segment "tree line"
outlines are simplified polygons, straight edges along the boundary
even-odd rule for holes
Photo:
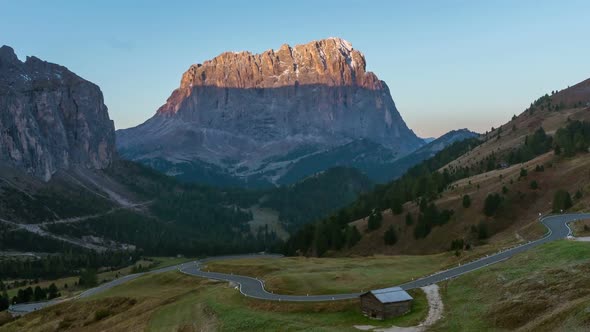
[[[0,260],[0,278],[24,278],[28,279],[39,278],[51,279],[76,274],[76,272],[82,269],[108,267],[114,269],[118,269],[133,264],[139,259],[141,252],[137,251],[112,251],[100,253],[88,250],[78,250],[76,251],[70,251],[60,254],[54,254],[39,258],[9,258]]]

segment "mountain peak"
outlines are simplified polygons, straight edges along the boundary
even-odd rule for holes
[[[330,40],[336,42],[340,47],[341,48],[346,50],[350,52],[351,51],[353,50],[352,44],[346,40],[339,37],[330,37],[324,40]]]
[[[5,62],[12,63],[17,62],[19,61],[17,56],[15,53],[13,48],[9,46],[5,45],[3,45],[0,49],[0,63]]]
[[[278,50],[270,49],[259,54],[254,54],[248,51],[232,52],[225,52],[210,60],[205,61],[201,64],[192,65],[182,77],[180,90],[183,96],[187,96],[195,86],[206,86],[222,88],[274,88],[303,85],[356,86],[373,90],[380,90],[384,88],[384,84],[371,72],[366,72],[366,62],[363,54],[353,48],[351,43],[341,38],[331,37],[329,38],[293,46],[284,43]],[[165,112],[173,109],[165,106],[160,110]]]
[[[108,166],[114,157],[114,126],[108,115],[101,90],[95,85],[83,79],[61,66],[44,61],[36,57],[29,56],[24,63],[19,60],[11,47],[4,46],[0,48],[0,101],[2,105],[3,119],[0,124],[0,161],[21,169],[44,180],[49,180],[58,169],[67,169],[75,165],[87,168],[101,169]]]
[[[368,169],[414,150],[424,144],[407,126],[397,110],[386,84],[367,70],[364,56],[346,40],[333,37],[293,46],[287,44],[256,54],[248,52],[226,52],[201,64],[192,65],[182,78],[180,85],[151,119],[139,126],[118,132],[117,144],[122,156],[142,161],[175,175],[190,178],[210,174],[212,170],[219,170],[219,175],[237,177],[246,181],[264,181],[268,183],[286,183],[333,166],[352,165],[361,159]],[[369,151],[355,143],[366,141],[374,148]],[[319,158],[320,162],[310,162],[311,158]]]

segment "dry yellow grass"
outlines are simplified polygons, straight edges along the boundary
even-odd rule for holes
[[[579,237],[586,237],[590,236],[590,220],[582,220],[573,223],[570,225],[574,236]]]
[[[441,209],[452,209],[455,213],[450,222],[442,226],[434,227],[429,235],[423,239],[415,240],[413,233],[413,225],[409,226],[405,225],[405,216],[408,212],[412,214],[416,223],[418,212],[418,206],[412,202],[404,204],[404,213],[400,215],[392,215],[390,211],[383,211],[383,224],[380,229],[365,234],[359,243],[352,249],[339,254],[343,255],[402,254],[430,254],[448,250],[453,239],[464,239],[471,244],[484,245],[477,250],[495,251],[500,248],[513,245],[541,237],[547,231],[538,221],[538,213],[551,213],[554,192],[561,188],[567,190],[573,195],[579,189],[583,194],[583,198],[574,201],[573,211],[590,211],[590,154],[580,154],[573,158],[563,158],[554,156],[552,151],[523,164],[514,165],[505,169],[491,171],[458,181],[451,185],[452,189],[446,190],[435,204]],[[504,210],[492,218],[484,216],[483,207],[486,196],[491,193],[501,193],[504,186],[509,190],[504,196]],[[483,242],[478,240],[476,234],[470,232],[471,226],[475,225],[484,220],[494,235]],[[398,242],[393,246],[385,246],[383,239],[384,233],[390,225],[394,225],[398,235]],[[353,223],[361,232],[365,233],[367,221],[363,219]],[[467,194],[471,197],[472,205],[468,208],[462,207],[462,197]],[[518,177],[522,168],[528,169],[528,175],[523,178]],[[530,183],[534,180],[538,183],[540,189],[534,190],[530,188]],[[544,165],[544,172],[535,172],[536,165]]]
[[[590,110],[587,108],[575,108],[558,111],[560,112],[536,111],[532,116],[525,112],[520,115],[515,119],[510,121],[503,125],[501,131],[499,140],[497,137],[500,129],[498,128],[488,134],[489,140],[442,168],[453,168],[470,166],[478,163],[492,153],[501,155],[524,144],[525,136],[530,135],[536,130],[542,126],[548,134],[552,134],[558,129],[565,126],[568,118],[574,120],[590,120]]]
[[[445,304],[445,318],[434,327],[433,331],[486,331],[490,330],[547,331],[586,331],[590,323],[590,314],[587,309],[590,302],[590,264],[588,259],[590,252],[590,244],[564,240],[550,243],[518,255],[508,261],[467,274],[443,284],[442,291]]]

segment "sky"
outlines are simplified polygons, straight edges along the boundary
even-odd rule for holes
[[[84,78],[100,85],[116,129],[136,126],[151,117],[179,84],[182,73],[192,64],[201,63],[225,51],[247,50],[255,53],[278,48],[285,43],[294,45],[333,36],[344,38],[365,55],[368,69],[387,83],[399,111],[409,127],[422,137],[439,136],[452,129],[465,128],[480,132],[506,122],[514,114],[519,114],[535,99],[547,92],[565,88],[590,77],[590,1],[499,0],[489,1],[371,1],[321,0],[275,1],[62,1],[0,0],[0,43],[13,47],[21,60],[30,55],[63,65]]]

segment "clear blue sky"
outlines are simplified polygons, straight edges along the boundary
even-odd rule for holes
[[[179,84],[181,75],[191,64],[203,62],[224,51],[247,50],[257,52],[279,47],[282,43],[297,44],[332,36],[345,38],[365,54],[369,68],[388,84],[400,112],[410,127],[421,136],[437,136],[451,129],[467,127],[480,132],[504,122],[514,113],[519,113],[534,99],[548,91],[563,88],[590,77],[590,1],[528,1],[524,0],[466,1],[276,1],[16,1],[0,0],[0,43],[12,46],[22,60],[29,54],[64,65],[81,76],[100,85],[117,128],[133,127],[149,118]]]

